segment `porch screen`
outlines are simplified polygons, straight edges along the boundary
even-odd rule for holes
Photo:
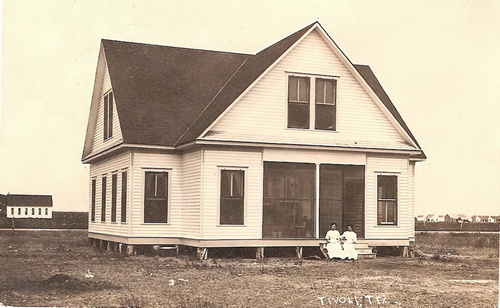
[[[314,237],[314,233],[315,223],[314,219],[315,199],[315,164],[289,163],[276,163],[266,162],[264,165],[264,198],[263,221],[263,238],[309,238]]]
[[[330,228],[332,222],[336,222],[339,230],[341,233],[347,229],[347,225],[352,225],[358,237],[364,237],[364,166],[344,165],[320,164],[320,237],[324,237],[326,233]]]

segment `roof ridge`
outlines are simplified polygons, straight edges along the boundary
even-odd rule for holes
[[[217,53],[232,54],[239,55],[254,56],[254,54],[248,53],[229,51],[216,50],[197,48],[192,47],[188,47],[174,46],[168,45],[154,44],[137,42],[129,41],[118,40],[108,39],[101,39],[102,42],[121,43],[137,45],[141,45],[155,47],[171,48],[176,49],[190,50],[195,51],[212,52]]]
[[[197,121],[205,111],[213,102],[215,99],[222,91],[235,75],[248,60],[248,58],[247,57],[233,73],[224,84],[217,92],[214,96],[209,102],[201,111],[198,115],[194,120],[185,130],[175,142],[174,145],[175,147],[182,138]]]

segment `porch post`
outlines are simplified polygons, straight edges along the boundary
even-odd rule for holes
[[[319,199],[320,193],[320,163],[316,163],[316,185],[315,189],[316,189],[315,209],[315,213],[316,229],[315,231],[316,235],[316,239],[320,237],[319,231],[320,233],[320,213],[319,209],[320,205]]]

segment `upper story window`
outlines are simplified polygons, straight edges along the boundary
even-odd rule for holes
[[[110,92],[104,96],[104,140],[111,138],[113,135],[113,103],[114,99],[113,94],[114,93]]]
[[[309,98],[310,96],[309,91],[310,79],[307,77],[303,77],[289,76],[288,101],[288,128],[309,128],[310,108]]]
[[[296,128],[309,129],[313,127],[317,130],[336,130],[336,80],[316,77],[289,76],[288,89],[288,128]],[[310,89],[313,84],[314,87],[312,91]],[[311,100],[315,104],[310,104]]]

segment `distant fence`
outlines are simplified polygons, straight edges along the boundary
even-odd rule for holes
[[[477,232],[482,231],[486,231],[491,232],[500,231],[500,223],[463,223],[463,224],[455,222],[415,222],[415,231],[473,231]]]
[[[14,228],[23,229],[88,229],[88,212],[52,212],[52,219],[38,218],[14,218]],[[12,228],[12,218],[0,217],[0,228]]]

